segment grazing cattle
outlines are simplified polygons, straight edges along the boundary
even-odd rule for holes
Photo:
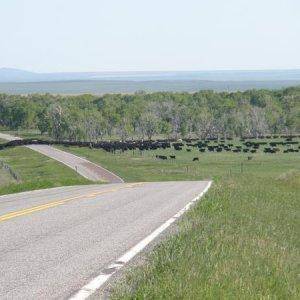
[[[176,159],[176,156],[174,155],[170,155],[171,160],[172,159]]]
[[[167,160],[167,156],[161,155],[156,155],[156,158],[164,160]]]
[[[299,149],[296,149],[291,148],[284,150],[283,153],[291,153],[296,152],[294,153],[299,152]]]
[[[194,157],[193,160],[194,161],[199,161],[199,158],[198,157]]]
[[[186,149],[187,152],[191,152],[191,149]]]
[[[271,149],[273,148],[264,148],[264,153],[269,153],[273,154],[277,152],[277,148],[273,149],[275,148]]]
[[[183,149],[180,147],[174,147],[175,150],[180,151]]]

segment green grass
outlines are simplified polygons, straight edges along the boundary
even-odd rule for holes
[[[12,177],[13,176],[10,176],[9,172],[8,172],[2,168],[0,166],[0,188],[16,182]]]
[[[254,154],[252,160],[246,159],[250,154],[210,153],[201,154],[195,150],[191,153],[184,151],[176,152],[176,161],[161,161],[155,159],[155,154],[169,155],[173,154],[173,150],[148,151],[142,156],[131,151],[126,153],[113,155],[100,150],[71,147],[64,149],[85,157],[114,171],[128,181],[192,180],[212,178],[215,182],[207,195],[188,212],[178,224],[179,230],[177,234],[168,238],[151,252],[143,265],[129,271],[124,281],[113,288],[112,299],[293,299],[299,299],[299,265],[300,257],[299,246],[300,224],[299,220],[300,178],[300,159],[298,153],[288,154]],[[194,156],[200,157],[200,162],[191,162]]]
[[[130,151],[113,155],[102,150],[74,147],[63,147],[58,147],[64,151],[68,151],[80,156],[85,157],[89,160],[99,164],[121,176],[127,182],[146,181],[189,180],[210,179],[219,179],[231,175],[244,173],[247,174],[256,174],[258,169],[267,176],[270,170],[276,171],[288,170],[294,167],[295,162],[300,162],[299,158],[299,154],[294,153],[290,154],[265,154],[263,153],[251,154],[253,160],[248,160],[249,154],[219,153],[200,153],[196,149],[192,149],[192,152],[180,151],[171,150],[171,149],[151,151],[145,151],[141,156],[139,151]],[[155,154],[169,155],[176,154],[176,160],[171,160],[163,161],[155,158]],[[199,162],[192,162],[193,157],[199,157]]]
[[[124,283],[115,287],[112,299],[299,299],[299,263],[300,259],[299,246],[299,199],[300,173],[295,171],[285,172],[269,171],[269,175],[258,170],[256,175],[252,174],[234,175],[215,182],[212,188],[204,199],[197,204],[179,223],[179,234],[169,238],[154,250],[143,266],[129,272]]]
[[[14,148],[10,148],[0,151],[0,160],[2,160],[6,163],[20,176],[21,180],[19,183],[15,182],[14,183],[8,182],[0,185],[0,194],[5,194],[30,190],[62,186],[92,183],[79,175],[76,172],[64,165],[29,149],[24,147],[16,147]]]

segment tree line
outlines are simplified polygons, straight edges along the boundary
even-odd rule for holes
[[[47,94],[43,95],[37,94],[22,96],[0,94],[0,126],[5,129],[13,130],[26,129],[37,129],[42,134],[47,134],[55,140],[88,141],[96,142],[100,140],[116,138],[121,140],[132,139],[152,139],[156,136],[168,138],[187,138],[196,137],[201,138],[214,137],[255,136],[271,134],[291,134],[300,132],[300,87],[293,87],[280,90],[251,90],[243,92],[225,92],[203,91],[192,93],[180,93],[164,92],[152,93],[138,92],[134,94],[108,94],[101,96],[90,95],[62,96]]]

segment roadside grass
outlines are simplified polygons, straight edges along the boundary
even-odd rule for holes
[[[16,182],[12,177],[7,171],[0,167],[0,188],[9,184],[15,183]]]
[[[269,154],[259,153],[251,155],[252,159],[248,160],[249,154],[219,153],[205,153],[168,150],[148,151],[142,155],[130,151],[113,155],[100,150],[72,147],[59,147],[102,165],[115,172],[127,181],[195,180],[206,179],[214,179],[213,185],[205,197],[194,206],[178,223],[178,234],[169,237],[149,254],[143,264],[128,271],[123,281],[112,288],[111,295],[112,299],[271,299],[299,299],[300,294],[299,285],[300,250],[299,252],[300,221],[300,158],[298,153],[284,154]],[[162,161],[155,158],[155,154],[172,155],[176,151],[176,161]],[[199,162],[191,162],[194,156],[199,156]]]
[[[286,172],[271,171],[260,173],[259,168],[257,174],[248,174],[229,176],[216,182],[208,193],[179,223],[179,234],[170,237],[156,248],[149,256],[145,264],[128,272],[125,281],[113,288],[112,299],[299,299],[299,264],[300,258],[299,245],[300,221],[299,223],[300,171]]]
[[[0,184],[0,195],[38,189],[70,185],[86,184],[90,184],[91,182],[77,174],[76,172],[60,163],[56,161],[31,150],[25,147],[17,147],[13,148],[9,148],[0,151],[0,159],[9,165],[19,176],[21,180],[20,182],[8,182]]]

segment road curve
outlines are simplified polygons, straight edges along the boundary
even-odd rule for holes
[[[100,185],[65,187],[1,196],[0,203],[0,299],[64,299],[74,296],[84,286],[104,270],[113,262],[158,228],[189,203],[209,186],[209,182],[191,182],[130,183]]]
[[[124,182],[120,177],[104,168],[100,166],[85,159],[67,152],[60,150],[48,145],[30,145],[26,147],[31,149],[51,158],[60,162],[71,168],[84,177],[92,181],[102,181],[110,183],[120,183]],[[21,138],[2,133],[0,133],[0,138],[10,141],[15,140],[20,140]]]

